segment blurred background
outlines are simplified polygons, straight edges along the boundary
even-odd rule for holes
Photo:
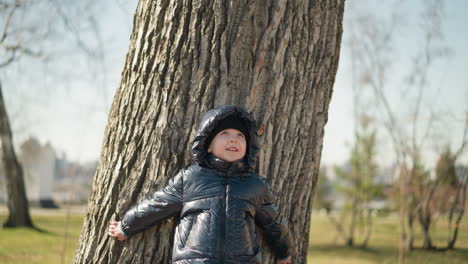
[[[0,49],[0,82],[11,126],[16,153],[25,168],[25,175],[28,197],[33,204],[52,199],[57,203],[67,200],[82,203],[86,201],[97,164],[108,115],[114,94],[119,84],[120,78],[129,44],[133,16],[136,6],[136,1],[111,0],[99,1],[46,0],[48,1],[10,1],[0,4],[3,30],[9,33]],[[0,202],[5,202],[7,192],[0,190]],[[20,47],[14,50],[7,45]],[[14,8],[14,3],[20,6]]]
[[[413,223],[407,234],[414,234],[414,246],[432,252],[437,248],[462,248],[449,256],[453,264],[468,261],[468,230],[465,218],[468,170],[468,71],[468,19],[465,13],[468,8],[468,2],[463,0],[437,1],[415,0],[410,1],[392,0],[384,1],[356,0],[346,2],[340,60],[325,132],[319,181],[315,196],[311,238],[310,260],[317,263],[332,263],[345,257],[351,263],[381,263],[381,256],[389,256],[389,263],[395,263],[398,253],[398,235],[404,221]],[[36,223],[55,226],[57,249],[56,261],[67,262],[72,255],[98,161],[108,115],[114,94],[119,84],[128,48],[136,2],[120,0],[91,1],[55,0],[20,1],[0,1],[0,84],[12,131],[15,151],[23,167],[27,194]],[[15,233],[10,233],[8,244],[0,235],[0,262],[14,263],[15,256],[29,254],[14,248]],[[417,254],[415,263],[439,263],[446,262],[445,255]],[[0,214],[4,220],[6,213],[5,179],[2,171],[0,175]],[[59,208],[53,212],[40,208]],[[51,214],[57,217],[52,220],[46,217]],[[404,197],[399,190],[407,190]],[[348,248],[359,248],[357,252]]]

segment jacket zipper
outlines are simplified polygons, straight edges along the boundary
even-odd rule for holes
[[[221,222],[220,239],[220,244],[219,259],[221,264],[225,264],[225,250],[226,230],[226,209],[227,189],[228,179],[226,175],[223,178],[222,184],[223,188],[223,196],[222,209],[223,213],[221,215],[220,224]]]

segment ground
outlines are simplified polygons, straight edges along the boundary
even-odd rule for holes
[[[71,263],[78,241],[84,215],[84,207],[74,207],[68,210],[63,209],[55,210],[33,209],[31,213],[35,225],[41,229],[40,231],[22,228],[16,229],[0,229],[0,263],[6,264],[33,263],[45,263],[49,264],[60,263]],[[308,263],[319,264],[348,263],[352,264],[383,263],[398,263],[398,218],[394,215],[382,216],[375,218],[375,230],[368,249],[343,247],[343,242],[337,238],[336,232],[325,215],[313,214],[311,223],[310,244],[308,258]],[[421,263],[438,263],[449,264],[468,263],[468,219],[465,219],[460,229],[460,234],[456,250],[427,252],[422,250],[416,250],[408,255],[406,263],[416,264]],[[437,246],[445,245],[447,225],[441,217],[436,224],[436,231],[432,235]],[[3,222],[6,218],[6,212],[5,208],[0,208],[0,221]],[[420,234],[419,231],[416,235],[416,246],[420,246]]]
[[[344,246],[344,242],[338,238],[336,230],[325,215],[314,214],[312,217],[310,232],[310,240],[308,258],[308,263],[321,264],[330,264],[339,263],[360,264],[377,263],[382,264],[389,263],[398,263],[399,225],[399,220],[397,214],[391,214],[384,216],[380,216],[374,219],[374,227],[372,236],[368,248],[351,248]],[[465,218],[460,228],[459,238],[456,245],[457,249],[449,251],[432,251],[430,252],[418,249],[408,253],[406,263],[442,263],[447,264],[468,263],[468,219]],[[435,246],[442,247],[446,245],[447,237],[447,225],[444,217],[440,217],[435,224],[435,232],[431,233]],[[421,247],[421,233],[416,229],[415,240],[415,247]]]

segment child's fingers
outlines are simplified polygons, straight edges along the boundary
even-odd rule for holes
[[[109,226],[109,230],[117,230],[118,228],[119,222],[111,222],[111,224]]]
[[[113,234],[117,233],[118,229],[116,228],[110,227],[108,231],[108,232]]]
[[[126,237],[125,237],[121,234],[119,229],[118,228],[119,222],[113,221],[111,221],[109,227],[108,231],[108,235],[115,238],[120,241],[126,240]]]
[[[110,226],[108,232],[109,235],[114,237],[117,236],[117,232],[118,232],[117,228],[113,226]]]
[[[109,236],[113,237],[119,240],[120,241],[127,239],[120,234],[121,233],[111,232],[110,231],[108,232]]]

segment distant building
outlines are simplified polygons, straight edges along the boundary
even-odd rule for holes
[[[7,194],[6,185],[6,181],[4,173],[3,162],[0,162],[0,203],[3,204],[7,202]]]
[[[43,145],[35,138],[29,138],[20,145],[17,157],[23,169],[23,173],[27,197],[31,206],[39,206],[49,208],[57,207],[57,204],[71,203],[78,204],[83,204],[87,202],[91,189],[92,180],[94,176],[98,163],[97,161],[83,163],[68,161],[65,154],[57,154],[53,147],[48,143]],[[7,200],[6,183],[1,161],[0,163],[0,204],[5,204]]]
[[[54,181],[55,169],[55,152],[52,146],[48,143],[42,146],[36,138],[29,138],[20,145],[20,152],[18,157],[23,167],[24,178],[26,187],[27,197],[31,204],[37,204],[42,207],[53,208],[57,207],[52,198],[52,193]]]
[[[53,192],[54,200],[69,203],[86,203],[90,193],[92,181],[97,167],[97,161],[82,164],[77,162],[71,162],[66,159],[66,157],[60,157],[62,158],[57,158],[55,163],[56,179]]]

